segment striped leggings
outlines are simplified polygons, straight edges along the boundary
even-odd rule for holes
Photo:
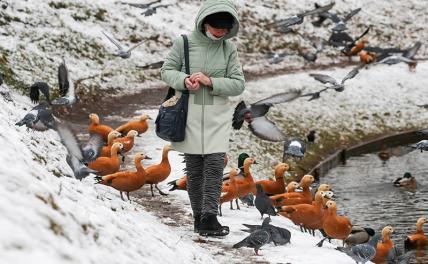
[[[196,154],[185,154],[184,159],[186,164],[187,182],[187,189],[192,209],[194,215],[199,215],[208,213],[213,214],[218,214],[218,208],[221,192],[223,171],[225,153],[215,153],[211,154],[202,155]]]

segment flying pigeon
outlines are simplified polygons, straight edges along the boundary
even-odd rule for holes
[[[254,203],[256,208],[257,208],[261,215],[261,219],[263,219],[263,214],[267,214],[270,219],[270,216],[276,216],[277,214],[272,204],[272,200],[267,196],[261,184],[256,184],[257,194],[256,192],[256,197]]]
[[[165,5],[152,6],[148,7],[146,11],[141,14],[145,16],[150,16],[156,13],[158,8],[163,8],[171,6],[171,4],[163,4]]]
[[[75,93],[75,88],[73,83],[69,78],[69,73],[65,63],[65,62],[64,58],[63,60],[59,67],[58,68],[58,76],[59,90],[61,97],[56,99],[52,101],[52,105],[59,105],[61,106],[72,105],[77,101],[77,97]]]
[[[14,125],[21,126],[26,125],[27,129],[32,129],[38,131],[45,131],[49,129],[55,129],[56,125],[56,122],[51,110],[50,111],[48,103],[44,101],[39,104],[31,109],[24,117],[24,118]]]
[[[158,69],[162,67],[164,63],[164,61],[159,61],[157,62],[152,63],[145,65],[141,66],[137,66],[137,68],[144,69]]]
[[[314,78],[316,80],[324,84],[325,84],[327,83],[333,85],[326,88],[330,89],[333,89],[338,92],[342,92],[345,88],[344,84],[346,80],[354,78],[359,72],[359,70],[364,66],[360,65],[351,70],[341,81],[340,84],[337,80],[330,76],[323,74],[310,74],[310,76]]]
[[[133,3],[123,3],[121,4],[126,4],[131,6],[134,7],[145,9],[149,8],[150,6],[154,4],[159,3],[162,1],[160,0],[156,0],[148,3],[143,4]]]
[[[84,161],[84,157],[81,149],[78,143],[76,138],[69,127],[62,123],[57,125],[57,131],[60,137],[62,142],[67,149],[68,153],[66,160],[69,165],[73,171],[75,178],[81,180],[86,177],[91,173],[97,174],[97,171],[91,169],[85,166]]]
[[[330,4],[325,6],[317,6],[315,9],[298,14],[282,20],[269,24],[266,26],[276,25],[274,26],[279,27],[282,32],[287,32],[287,30],[286,29],[294,25],[301,24],[303,23],[305,15],[306,16],[324,13],[331,9],[334,5],[335,4],[334,2]]]
[[[235,109],[233,116],[233,129],[239,130],[242,126],[245,121],[249,123],[249,128],[252,133],[258,137],[265,140],[272,141],[283,141],[287,138],[284,133],[278,129],[274,123],[265,117],[271,106],[275,104],[283,103],[291,101],[295,99],[300,96],[301,92],[299,91],[291,91],[274,95],[247,106],[244,101],[239,102]]]
[[[124,49],[120,43],[112,37],[111,37],[108,35],[103,31],[102,32],[108,39],[111,42],[117,47],[117,50],[114,56],[117,56],[122,58],[125,59],[129,58],[131,55],[132,50],[133,50],[146,41],[144,40],[136,44],[127,50],[124,50]]]
[[[320,27],[325,20],[328,19],[332,20],[335,24],[335,25],[332,30],[338,32],[343,31],[347,29],[346,23],[354,16],[361,11],[361,7],[356,9],[352,10],[342,18],[341,18],[336,14],[329,12],[324,12],[318,13],[318,20],[312,22],[313,26]],[[315,8],[320,8],[319,4],[315,3]]]
[[[248,247],[254,249],[256,255],[259,255],[258,251],[261,247],[269,242],[270,238],[270,233],[262,229],[258,229],[254,231],[247,237],[241,241],[232,246],[235,248]],[[262,226],[265,225],[269,224],[269,220],[264,220]]]
[[[305,144],[302,140],[293,138],[295,139],[290,139],[284,142],[286,143],[284,143],[283,160],[289,159],[287,158],[289,157],[295,158],[299,159],[302,159],[304,155],[306,148]]]

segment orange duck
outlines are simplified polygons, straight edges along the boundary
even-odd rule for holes
[[[148,158],[144,155],[140,153],[135,155],[134,160],[136,171],[126,171],[116,172],[116,173],[103,176],[95,176],[98,181],[97,183],[105,185],[110,186],[120,191],[120,195],[123,201],[124,200],[122,192],[126,192],[129,201],[131,201],[129,197],[129,192],[138,190],[144,185],[146,178],[146,172],[141,163],[142,160]]]
[[[89,118],[91,122],[88,129],[89,133],[93,133],[98,134],[102,136],[104,141],[107,142],[108,138],[108,134],[113,130],[112,128],[106,125],[100,125],[100,122],[98,114],[92,113],[89,116]]]
[[[287,185],[286,189],[288,194],[289,193],[294,193],[296,189],[297,188],[299,187],[299,183],[295,182],[296,181],[292,181]]]
[[[162,159],[160,163],[146,168],[147,175],[146,178],[146,183],[150,184],[151,191],[152,197],[154,196],[153,189],[153,185],[155,185],[155,187],[159,192],[162,195],[166,195],[168,194],[162,192],[158,187],[157,184],[165,180],[169,175],[171,171],[170,163],[169,162],[168,155],[169,151],[173,150],[173,148],[169,144],[164,146],[162,153]]]
[[[114,143],[111,148],[111,153],[110,157],[99,157],[94,161],[88,164],[88,168],[90,168],[97,171],[99,175],[103,175],[112,174],[118,171],[120,167],[120,160],[118,156],[118,152],[124,147],[121,143]]]
[[[294,224],[299,225],[301,229],[309,229],[314,236],[314,230],[322,229],[322,221],[324,213],[323,208],[325,204],[329,199],[327,196],[324,196],[325,192],[331,188],[326,184],[320,185],[316,194],[315,195],[315,199],[312,204],[302,204],[286,206],[281,207],[279,214],[292,220]]]
[[[140,120],[131,120],[115,129],[122,134],[128,134],[129,131],[133,130],[137,131],[137,135],[140,136],[140,135],[148,130],[148,126],[147,119],[153,119],[146,114],[142,114],[139,119]]]
[[[181,190],[187,190],[187,175],[184,175],[184,176],[178,179],[168,182],[167,184],[171,186],[171,189],[168,191]]]
[[[346,55],[350,57],[356,55],[361,51],[363,50],[365,46],[368,42],[368,40],[364,39],[363,39],[359,41],[347,52],[345,52],[345,56]]]
[[[275,195],[270,197],[272,200],[274,206],[282,206],[300,204],[311,204],[312,202],[312,195],[309,187],[314,181],[314,177],[311,175],[304,175],[299,184],[299,186],[303,188],[303,192],[286,193],[282,194]]]
[[[284,173],[289,169],[289,165],[285,163],[279,163],[275,168],[275,174],[274,172],[275,177],[275,181],[267,180],[260,180],[256,182],[256,184],[260,184],[263,188],[265,192],[267,195],[271,195],[280,194],[285,192]]]
[[[125,153],[131,150],[134,145],[134,139],[138,134],[139,133],[135,130],[130,130],[125,137],[117,138],[113,140],[114,143],[118,142],[123,144],[123,148],[122,152]]]
[[[256,187],[252,176],[250,170],[250,166],[256,162],[253,158],[246,158],[244,162],[243,169],[243,178],[236,176],[233,181],[233,184],[231,181],[228,186],[223,186],[221,191],[225,193],[220,199],[220,206],[219,204],[220,216],[221,214],[221,205],[226,202],[231,201],[234,199],[237,199],[251,193],[256,194]]]
[[[407,236],[404,243],[405,247],[406,250],[417,249],[421,249],[426,247],[427,243],[427,239],[422,228],[423,224],[426,223],[426,218],[422,217],[417,220],[416,227],[416,231],[414,234]]]
[[[376,254],[375,256],[371,261],[375,263],[383,263],[385,262],[388,255],[388,253],[394,246],[394,244],[390,238],[390,236],[393,232],[394,231],[392,227],[391,226],[387,226],[382,229],[382,241],[379,241],[376,247]]]
[[[111,149],[112,144],[113,146],[113,140],[121,135],[118,131],[112,130],[108,135],[107,145],[105,146],[103,146],[100,156],[101,157],[110,157]]]
[[[329,236],[324,238],[316,245],[321,247],[325,239],[329,238],[342,240],[344,246],[344,240],[348,237],[352,230],[352,225],[350,221],[347,217],[343,216],[337,216],[337,210],[336,203],[330,200],[325,204],[326,210],[324,213],[323,222],[323,229],[325,233]]]
[[[376,55],[375,53],[367,52],[363,50],[359,52],[359,54],[360,62],[364,64],[369,64],[375,61],[376,59]]]

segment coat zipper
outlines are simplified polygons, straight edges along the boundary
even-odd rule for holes
[[[202,90],[202,109],[201,126],[201,130],[202,148],[202,155],[206,154],[205,153],[204,146],[204,115],[205,97],[205,87],[203,87]],[[206,55],[206,59],[204,63],[204,72],[208,72],[207,71],[206,67],[208,59],[208,54],[209,48],[211,44],[212,43],[209,43],[207,48]]]

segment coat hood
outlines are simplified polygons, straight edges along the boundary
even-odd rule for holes
[[[227,12],[231,14],[234,18],[235,22],[233,27],[227,35],[222,39],[228,39],[236,36],[239,28],[239,23],[237,11],[233,3],[229,0],[205,0],[200,8],[195,21],[195,31],[203,37],[207,38],[203,33],[203,26],[202,21],[209,15],[220,12]]]

